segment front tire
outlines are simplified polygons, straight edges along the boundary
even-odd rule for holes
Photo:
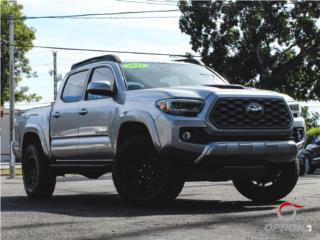
[[[279,200],[288,195],[292,191],[296,184],[299,176],[299,164],[297,160],[296,161],[278,166],[269,173],[271,173],[269,177],[258,181],[250,180],[233,180],[234,185],[239,192],[244,196],[253,201],[258,202],[271,202]]]
[[[148,135],[140,135],[126,140],[120,147],[117,154],[113,171],[113,180],[116,188],[121,197],[125,200],[135,204],[161,204],[169,202],[175,199],[182,190],[184,183],[183,179],[175,166],[174,162],[163,159],[159,156]]]
[[[53,193],[55,188],[56,180],[56,176],[52,172],[50,168],[47,160],[42,150],[41,146],[37,144],[27,146],[22,161],[22,171],[23,175],[24,187],[28,197],[33,198],[41,198],[50,197]]]

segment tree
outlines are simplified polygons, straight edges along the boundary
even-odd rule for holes
[[[9,21],[10,13],[13,13],[14,23],[14,33],[15,39],[14,44],[16,45],[15,50],[14,78],[16,85],[21,81],[23,77],[29,78],[33,77],[37,77],[36,73],[32,71],[26,54],[31,48],[32,42],[35,38],[35,31],[33,28],[29,28],[24,22],[22,11],[22,5],[16,3],[10,4],[11,1],[5,0],[1,0],[1,107],[4,103],[9,100]],[[25,86],[18,88],[15,92],[15,97],[16,101],[31,101],[33,100],[38,101],[42,98],[34,94],[27,94],[29,88]]]
[[[319,128],[320,126],[320,114],[317,112],[310,112],[308,107],[306,106],[305,106],[301,108],[301,115],[305,120],[307,130],[308,129],[315,128]]]
[[[281,1],[192,1],[180,0],[179,5],[182,15],[180,19],[180,30],[190,36],[193,50],[200,53],[205,64],[214,68],[228,79],[231,83],[235,83],[283,92],[301,100],[320,100],[320,24],[319,20],[320,14],[320,2],[316,1],[289,2]]]

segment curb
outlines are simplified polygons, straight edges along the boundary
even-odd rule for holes
[[[10,169],[8,168],[2,168],[2,165],[1,167],[0,175],[1,177],[4,176],[9,176],[10,172]],[[21,167],[16,167],[15,170],[15,175],[18,176],[22,176],[22,171]]]

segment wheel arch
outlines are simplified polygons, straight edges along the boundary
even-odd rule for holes
[[[127,137],[133,136],[139,134],[148,134],[156,149],[158,149],[161,147],[160,142],[155,124],[150,114],[145,112],[140,112],[139,110],[139,113],[135,112],[125,116],[120,119],[116,132],[115,136],[114,145],[114,152],[116,153],[117,149],[124,141]]]
[[[46,156],[50,156],[49,155],[48,147],[47,147],[45,139],[42,138],[41,135],[37,129],[32,128],[28,128],[24,133],[22,138],[21,145],[21,156],[23,156],[25,150],[28,145],[35,143],[39,144],[42,148],[43,151]]]

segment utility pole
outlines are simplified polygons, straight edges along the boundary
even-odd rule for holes
[[[13,17],[14,19],[13,13],[10,14],[9,27],[9,57],[10,85],[10,147],[11,151],[10,158],[10,173],[9,178],[15,178],[15,157],[13,153],[14,130],[14,118],[15,110],[14,112],[15,92],[14,71],[14,22]],[[13,1],[12,4],[15,4],[15,1]]]
[[[58,80],[57,75],[57,51],[53,51],[53,72],[54,88],[54,100],[56,99],[57,93],[57,84]]]

